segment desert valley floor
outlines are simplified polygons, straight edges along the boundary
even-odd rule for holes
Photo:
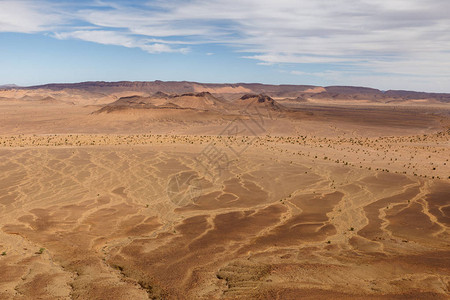
[[[103,104],[67,103],[50,100],[22,100],[6,91],[0,105],[0,299],[332,299],[448,299],[450,291],[450,107],[448,103],[427,104],[417,103],[389,104],[342,102],[294,104],[280,98],[277,103],[296,110],[275,109],[261,114],[262,109],[250,114],[226,113],[200,108],[175,109],[167,104],[158,108],[146,102],[146,109],[118,109],[105,100]]]

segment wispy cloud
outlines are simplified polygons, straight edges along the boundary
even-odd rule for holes
[[[175,52],[186,53],[193,44],[210,44],[223,45],[242,53],[242,57],[255,60],[262,64],[328,64],[334,68],[353,68],[361,72],[377,74],[390,74],[406,78],[412,76],[434,77],[448,82],[450,77],[450,20],[448,16],[450,1],[446,0],[312,0],[249,0],[231,1],[227,0],[151,1],[140,4],[126,2],[98,1],[67,7],[48,1],[46,6],[51,9],[42,10],[39,1],[0,1],[0,31],[29,32],[53,32],[56,38],[75,38],[93,42],[139,48],[150,53]]]
[[[54,29],[58,24],[65,24],[64,15],[61,11],[57,11],[46,5],[42,2],[36,1],[28,1],[0,0],[0,32],[10,32],[31,33],[47,31]]]
[[[64,39],[73,38],[108,45],[118,45],[130,48],[139,48],[149,53],[177,52],[186,53],[190,50],[187,48],[173,48],[162,40],[155,40],[132,36],[132,35],[120,32],[103,30],[80,30],[69,32],[55,33],[54,36],[59,39]]]

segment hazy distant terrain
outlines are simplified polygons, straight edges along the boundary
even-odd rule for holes
[[[41,91],[45,93],[50,91],[56,94],[66,91],[73,93],[73,91],[82,91],[89,94],[93,94],[97,93],[117,96],[121,93],[133,92],[151,95],[158,92],[164,92],[170,94],[178,94],[204,92],[226,96],[232,94],[266,94],[272,97],[302,98],[304,97],[313,100],[364,100],[374,102],[392,102],[415,101],[424,101],[424,100],[450,103],[450,94],[440,93],[431,93],[395,90],[381,91],[377,89],[361,87],[343,86],[338,86],[322,87],[307,85],[273,85],[253,83],[217,84],[208,84],[192,82],[166,82],[162,81],[144,82],[89,82],[65,84],[51,84],[20,88],[13,85],[7,86],[11,90],[19,89],[25,94],[34,94],[38,95]]]
[[[0,299],[300,299],[330,298],[337,299],[447,299],[450,295],[450,94],[379,90],[359,87],[324,87],[295,85],[231,84],[212,84],[155,81],[151,82],[92,82],[24,87],[10,86],[0,89],[0,270]]]

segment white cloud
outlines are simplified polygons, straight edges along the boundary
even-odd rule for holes
[[[74,38],[97,43],[109,45],[119,45],[127,47],[135,47],[135,41],[130,37],[126,35],[119,32],[100,30],[81,30],[77,31],[59,33],[55,33],[55,37],[59,39],[63,39]]]
[[[328,64],[330,69],[353,69],[368,76],[375,74],[390,74],[406,82],[412,76],[419,78],[435,78],[450,85],[450,22],[450,1],[446,0],[244,0],[237,1],[223,0],[181,0],[153,1],[139,6],[121,2],[107,2],[97,1],[89,6],[58,7],[60,13],[50,10],[43,11],[39,1],[0,1],[0,31],[33,32],[54,31],[57,38],[76,38],[99,43],[139,48],[150,53],[175,52],[186,53],[189,49],[182,45],[209,43],[227,45],[247,58],[256,60],[261,64]],[[64,25],[63,19],[77,24],[77,28]],[[97,29],[79,29],[80,24],[92,27]],[[346,73],[342,76],[352,76]]]
[[[14,32],[29,33],[40,32],[53,29],[55,25],[64,23],[63,16],[60,12],[56,12],[42,2],[34,1],[12,1],[0,0],[0,32]]]
[[[190,50],[187,48],[173,48],[169,45],[163,43],[163,41],[158,42],[140,37],[136,37],[129,34],[114,31],[98,30],[80,30],[71,32],[55,33],[54,36],[59,39],[64,39],[73,38],[108,45],[118,45],[130,48],[139,48],[149,53],[177,52],[186,53]]]
[[[310,75],[310,73],[302,71],[292,70],[294,71],[290,71],[290,74],[297,75]]]
[[[364,1],[346,0],[290,1],[286,0],[270,1],[242,0],[233,4],[226,0],[194,1],[177,1],[157,2],[158,9],[141,9],[120,7],[110,10],[86,10],[82,12],[85,20],[98,26],[106,27],[123,28],[133,33],[159,37],[184,36],[193,41],[223,43],[233,45],[240,51],[253,53],[244,57],[258,60],[265,64],[288,63],[324,63],[356,65],[369,71],[382,73],[394,68],[398,73],[423,75],[424,68],[450,76],[450,68],[442,68],[442,62],[431,58],[437,55],[445,61],[450,61],[450,22],[445,12],[450,10],[450,2],[441,0],[393,0],[389,1],[379,0]]]

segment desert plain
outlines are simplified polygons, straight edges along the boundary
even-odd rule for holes
[[[246,84],[210,85],[186,82],[110,83],[97,82],[24,88],[5,88],[0,93],[0,299],[449,299],[450,293],[450,95],[400,92],[346,87],[270,86]]]

